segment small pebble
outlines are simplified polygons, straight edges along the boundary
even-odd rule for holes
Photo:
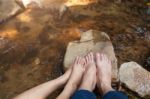
[[[39,65],[41,63],[39,58],[36,58],[34,62],[35,62],[36,65]]]
[[[146,32],[146,28],[141,27],[137,27],[136,30],[137,33],[142,34]]]

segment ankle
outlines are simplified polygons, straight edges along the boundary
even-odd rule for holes
[[[87,90],[91,92],[93,91],[92,88],[88,87],[90,86],[85,85],[81,85],[79,89],[77,90]]]
[[[70,97],[70,95],[74,94],[71,92],[73,92],[78,89],[76,88],[79,87],[75,84],[71,82],[68,82],[64,89],[62,93],[62,96],[69,97]],[[66,99],[65,97],[64,99]],[[63,98],[62,97],[62,99],[63,99]]]
[[[101,88],[100,89],[103,95],[109,92],[109,91],[113,91],[114,90],[111,85],[112,84],[109,84],[101,83]]]
[[[78,86],[76,84],[72,83],[68,83],[66,87],[66,89],[71,90],[76,90]]]

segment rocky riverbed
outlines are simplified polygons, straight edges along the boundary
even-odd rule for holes
[[[80,39],[80,33],[91,29],[106,32],[109,36],[113,44],[115,51],[116,56],[118,60],[118,64],[119,68],[121,64],[127,62],[131,61],[135,61],[149,71],[150,71],[150,64],[149,60],[150,54],[150,24],[148,20],[149,16],[145,14],[144,2],[139,0],[121,0],[115,0],[118,2],[104,0],[106,1],[87,2],[89,1],[87,0],[80,2],[82,0],[77,0],[71,4],[71,0],[70,1],[66,11],[61,18],[58,9],[40,8],[34,5],[34,8],[31,4],[30,7],[26,9],[22,8],[21,12],[16,14],[8,14],[7,17],[3,16],[1,17],[0,26],[0,99],[9,99],[18,94],[24,91],[37,85],[60,76],[62,74],[63,62],[64,57],[68,43]],[[129,95],[130,99],[141,99],[142,97],[136,94],[130,90],[125,87],[119,89],[125,91]],[[61,90],[58,90],[49,97],[49,99],[55,99],[55,98]],[[0,2],[0,7],[4,3]]]

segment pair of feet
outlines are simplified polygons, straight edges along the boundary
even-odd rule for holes
[[[78,57],[76,58],[74,63],[72,67],[72,72],[68,81],[63,92],[62,93],[63,95],[61,96],[67,96],[62,98],[66,99],[64,98],[69,99],[70,97],[76,90],[81,89],[87,90],[92,92],[95,88],[96,84],[97,85],[99,90],[102,95],[103,93],[103,95],[109,91],[113,90],[111,86],[111,68],[112,70],[111,62],[107,57],[105,54],[96,53],[96,56],[93,55],[93,53],[89,53],[88,55],[83,58],[82,57]]]

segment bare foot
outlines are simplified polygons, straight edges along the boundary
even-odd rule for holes
[[[70,98],[72,95],[77,89],[77,88],[81,81],[83,74],[85,70],[85,66],[84,63],[85,65],[85,60],[83,58],[79,57],[78,56],[75,60],[74,64],[72,68],[73,68],[72,71],[70,78],[63,91],[57,98],[58,99],[70,99]]]
[[[99,88],[99,89],[103,95],[112,90],[113,90],[111,86],[111,77],[112,69],[111,62],[105,54],[101,54],[97,53],[96,55],[96,59],[97,71],[98,75],[97,73],[97,84]]]
[[[84,73],[83,79],[79,89],[82,89],[87,90],[92,92],[95,88],[96,82],[96,65],[95,65],[93,53],[89,53],[85,58],[86,59],[86,63],[85,66],[86,64],[86,69]]]

